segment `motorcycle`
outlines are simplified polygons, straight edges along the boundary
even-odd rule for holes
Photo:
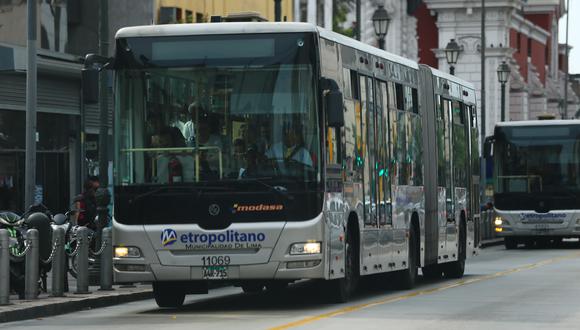
[[[44,212],[37,209],[37,206],[33,206],[22,216],[10,211],[0,211],[0,228],[7,229],[9,233],[10,241],[10,277],[11,289],[18,294],[20,299],[24,299],[25,283],[25,257],[27,234],[27,229],[37,229],[39,234],[39,270],[40,274],[39,289],[46,292],[46,282],[47,274],[51,268],[51,263],[44,261],[49,259],[52,252],[52,230],[50,217]]]

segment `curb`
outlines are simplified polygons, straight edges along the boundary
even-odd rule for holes
[[[124,294],[123,293],[96,297],[90,297],[74,299],[48,303],[35,306],[25,307],[19,309],[4,311],[0,311],[0,323],[33,319],[69,313],[87,309],[107,307],[141,300],[150,299],[153,297],[152,289]]]
[[[480,248],[485,248],[494,246],[503,245],[504,243],[504,239],[502,238],[496,238],[494,239],[486,240],[481,242],[480,244]]]

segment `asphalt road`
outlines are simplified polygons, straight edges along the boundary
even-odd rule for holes
[[[576,242],[565,242],[565,246],[557,248],[504,250],[503,246],[492,247],[481,251],[480,255],[468,261],[465,278],[458,280],[421,281],[413,291],[398,291],[384,287],[389,278],[384,277],[367,280],[352,301],[346,304],[329,304],[325,298],[321,283],[317,282],[300,283],[280,292],[266,292],[259,294],[243,294],[239,288],[221,288],[203,296],[188,295],[185,306],[180,310],[161,309],[151,300],[41,319],[1,324],[0,329],[64,329],[68,328],[97,329],[224,329],[398,329],[580,329],[580,245]]]

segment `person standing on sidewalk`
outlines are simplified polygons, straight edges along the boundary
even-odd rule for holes
[[[89,176],[84,184],[84,191],[74,199],[74,207],[73,222],[80,226],[85,226],[93,230],[97,230],[97,224],[95,224],[95,220],[97,213],[97,206],[95,194],[100,185],[99,180],[97,176]]]

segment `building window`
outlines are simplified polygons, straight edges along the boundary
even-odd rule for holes
[[[520,53],[521,51],[521,33],[519,32],[518,31],[516,40],[517,44],[517,52]]]
[[[307,20],[307,1],[305,0],[300,0],[299,9],[300,7],[300,16],[299,21],[302,22],[306,22]]]
[[[203,23],[204,21],[204,15],[202,13],[196,12],[196,18],[195,22],[198,23]]]
[[[187,23],[193,23],[193,12],[189,10],[186,10],[186,14],[185,21]]]
[[[532,56],[532,40],[533,39],[529,38],[527,40],[527,56],[530,57]]]

